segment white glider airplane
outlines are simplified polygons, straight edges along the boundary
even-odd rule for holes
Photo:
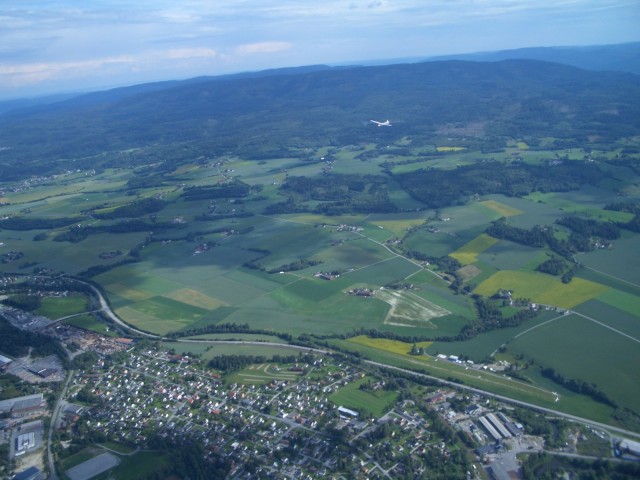
[[[374,123],[379,127],[384,126],[391,126],[391,125],[389,120],[384,121],[386,122],[381,122],[374,120],[369,120]]]

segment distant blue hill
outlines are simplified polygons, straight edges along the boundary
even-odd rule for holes
[[[640,74],[640,42],[619,44],[590,46],[546,47],[537,47],[489,52],[485,52],[429,57],[426,61],[456,60],[481,61],[497,61],[513,59],[524,59],[545,61],[569,65],[588,70],[626,72]]]
[[[11,111],[40,111],[47,106],[52,109],[69,108],[116,101],[140,94],[209,82],[293,75],[360,66],[382,66],[450,60],[462,60],[480,62],[492,62],[516,59],[536,60],[557,63],[595,71],[613,71],[640,74],[640,42],[619,44],[590,46],[548,47],[537,47],[498,51],[460,54],[425,58],[423,57],[384,59],[355,62],[349,65],[312,65],[215,76],[205,76],[184,80],[175,80],[154,82],[87,93],[52,95],[34,98],[0,101],[0,116]]]

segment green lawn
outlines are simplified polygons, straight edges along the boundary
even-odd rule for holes
[[[331,395],[329,398],[336,406],[341,406],[361,412],[374,418],[379,418],[393,406],[398,397],[398,393],[393,391],[387,391],[383,389],[378,389],[374,391],[365,390],[361,390],[360,386],[369,382],[375,383],[379,380],[374,377],[364,377],[347,385]]]

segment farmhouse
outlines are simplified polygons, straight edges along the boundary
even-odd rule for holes
[[[329,281],[333,280],[340,277],[340,275],[338,274],[333,274],[325,272],[318,272],[313,275],[317,278],[318,278]]]
[[[353,295],[365,297],[369,297],[374,296],[374,291],[371,290],[367,288],[359,288],[357,289],[353,289],[348,292],[351,295]]]

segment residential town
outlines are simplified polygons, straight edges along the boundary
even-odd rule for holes
[[[566,426],[568,443],[557,437],[552,444],[528,425],[524,411],[491,398],[416,379],[399,377],[349,356],[301,348],[292,355],[243,359],[235,355],[221,355],[228,362],[204,361],[200,353],[191,353],[184,343],[109,337],[7,307],[2,309],[2,318],[25,331],[37,330],[64,345],[73,360],[64,365],[56,355],[42,358],[12,358],[0,352],[0,369],[21,381],[22,389],[31,393],[0,400],[0,448],[5,456],[3,478],[25,479],[62,478],[85,480],[92,478],[127,478],[128,461],[152,455],[155,465],[140,478],[173,478],[169,453],[197,445],[204,465],[219,465],[227,478],[447,478],[498,479],[523,478],[519,454],[554,450],[569,454],[580,453],[580,440],[592,436],[606,452],[638,461],[636,442],[612,438],[608,433]],[[462,363],[456,356],[437,356],[442,361]],[[466,362],[472,368],[488,367]]]

